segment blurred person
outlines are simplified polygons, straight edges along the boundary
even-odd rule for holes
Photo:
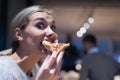
[[[105,54],[104,54],[101,52],[100,51],[97,46],[97,41],[94,35],[90,34],[88,34],[84,36],[82,40],[83,45],[83,49],[86,54],[87,55],[83,58],[82,63],[82,68],[80,72],[80,80],[86,80],[88,78],[90,80],[113,80],[115,75],[119,72],[120,68],[118,63],[111,57]]]
[[[58,80],[59,78],[61,63],[62,58],[64,53],[64,51],[60,51],[59,53],[55,51],[52,52],[54,53],[49,52],[48,50],[43,47],[42,42],[44,40],[49,41],[53,43],[58,40],[58,37],[56,32],[55,31],[55,25],[53,26],[54,23],[53,14],[51,11],[51,10],[46,9],[38,5],[34,5],[24,9],[16,15],[12,22],[10,27],[13,39],[13,47],[14,48],[3,51],[0,52],[0,80]],[[37,62],[43,57],[41,56],[46,56],[45,60],[44,61],[40,67],[37,64]]]
[[[63,57],[63,61],[62,70],[66,71],[75,70],[76,70],[75,67],[75,63],[78,57],[78,53],[76,48],[74,44],[72,42],[73,39],[71,34],[69,34],[71,33],[67,34],[66,38],[66,42],[71,44],[70,47],[69,46],[66,50],[65,48],[65,53]]]

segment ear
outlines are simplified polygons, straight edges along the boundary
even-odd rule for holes
[[[23,39],[23,34],[20,28],[16,28],[15,31],[15,36],[18,41],[22,41]]]

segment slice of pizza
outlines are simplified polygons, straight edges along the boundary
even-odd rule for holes
[[[52,43],[48,41],[45,41],[45,39],[42,43],[44,47],[48,50],[52,52],[54,51],[59,52],[69,47],[70,45],[70,43]]]

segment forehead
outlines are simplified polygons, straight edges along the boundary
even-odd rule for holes
[[[48,22],[52,22],[53,20],[53,16],[49,14],[46,12],[37,12],[33,14],[29,17],[30,21],[33,21],[39,18],[46,20]]]

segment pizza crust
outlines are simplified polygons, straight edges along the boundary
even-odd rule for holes
[[[45,39],[42,43],[44,47],[48,50],[52,52],[54,51],[59,52],[69,47],[70,45],[70,43],[52,43],[48,41],[45,41]]]

